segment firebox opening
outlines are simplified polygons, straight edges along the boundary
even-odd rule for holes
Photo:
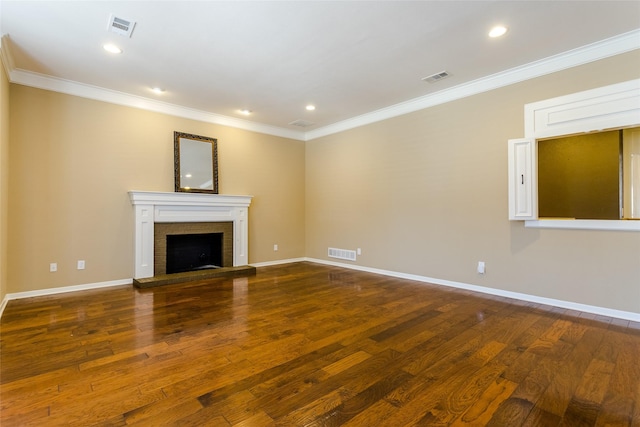
[[[205,234],[179,234],[166,236],[166,273],[168,274],[199,270],[221,268],[223,265],[223,233],[207,233]]]

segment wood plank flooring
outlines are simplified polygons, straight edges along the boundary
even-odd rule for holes
[[[142,290],[126,286],[10,301],[1,320],[0,375],[0,426],[118,426],[123,425],[246,426],[640,426],[640,324],[367,273],[309,263],[259,268],[256,277],[221,278]]]

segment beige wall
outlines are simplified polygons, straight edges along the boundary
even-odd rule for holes
[[[524,137],[523,104],[640,77],[640,50],[496,90],[308,142],[306,148],[306,256],[327,260],[327,247],[362,249],[357,265],[604,307],[640,313],[640,233],[630,232],[525,229],[522,222],[509,222],[507,216],[507,139]],[[477,261],[485,261],[487,270],[484,276],[476,274]]]
[[[10,177],[12,184],[9,194],[9,264],[7,292],[12,293],[83,284],[98,283],[131,278],[133,274],[133,209],[127,192],[133,190],[173,192],[173,131],[179,131],[218,138],[220,194],[254,195],[254,199],[249,209],[249,261],[253,263],[304,256],[304,142],[297,141],[169,116],[13,84],[11,88]],[[76,270],[76,261],[86,260],[86,270]],[[50,262],[58,262],[58,273],[49,273]],[[272,251],[274,243],[279,244],[279,252]]]
[[[8,206],[9,152],[9,85],[8,78],[2,63],[0,61],[0,304],[7,293],[7,245],[8,223]]]
[[[363,250],[358,265],[640,313],[640,233],[626,232],[525,229],[522,223],[507,221],[507,139],[523,136],[523,104],[639,77],[640,52],[636,51],[305,143],[113,105],[12,84],[8,98],[4,79],[2,101],[10,105],[10,145],[3,136],[1,153],[9,153],[9,207],[0,208],[0,218],[8,216],[8,279],[4,292],[11,293],[131,278],[133,274],[133,211],[128,198],[128,190],[173,191],[173,130],[219,138],[220,193],[255,195],[250,211],[250,263],[301,257],[326,259],[327,246]],[[482,277],[475,273],[476,262],[487,262],[487,273]],[[87,270],[75,270],[77,259],[86,259]],[[48,273],[49,262],[58,262],[58,273]],[[3,129],[8,118],[2,109]]]

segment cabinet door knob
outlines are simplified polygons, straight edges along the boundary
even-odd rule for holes
[[[524,182],[524,176],[525,175],[521,174],[521,183],[523,186]]]

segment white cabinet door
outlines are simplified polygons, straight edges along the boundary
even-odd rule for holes
[[[509,220],[528,220],[537,219],[537,178],[536,143],[535,139],[524,138],[526,139],[513,139],[508,141],[509,197]]]

